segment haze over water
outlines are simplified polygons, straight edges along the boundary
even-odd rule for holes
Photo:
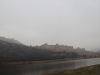
[[[86,48],[86,50],[88,50],[94,48],[100,48],[100,26],[100,1],[98,0],[15,0],[1,0],[0,3],[0,36],[2,36],[10,38],[14,38],[27,45],[40,45],[45,43],[52,44],[54,44],[53,45],[57,43],[63,45],[67,45],[77,47]]]

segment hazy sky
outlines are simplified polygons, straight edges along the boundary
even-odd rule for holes
[[[0,36],[3,36],[9,38],[14,38],[27,45],[40,45],[45,43],[52,44],[57,44],[55,43],[66,45],[77,47],[84,47],[87,49],[97,48],[99,47],[100,49],[100,0],[0,0]]]

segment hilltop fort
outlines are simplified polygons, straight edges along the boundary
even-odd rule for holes
[[[69,52],[76,51],[85,51],[85,48],[78,48],[80,47],[76,48],[73,48],[73,46],[61,45],[57,44],[53,45],[48,45],[48,43],[46,43],[40,46],[35,46],[35,47],[43,49],[47,49],[53,51],[65,51]]]

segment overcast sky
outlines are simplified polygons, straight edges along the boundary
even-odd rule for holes
[[[53,45],[57,43],[61,45],[64,44],[62,45],[74,46],[74,48],[78,47],[82,47],[87,49],[88,50],[94,48],[100,48],[100,0],[0,0],[0,36],[3,36],[9,38],[14,38],[27,45],[40,45],[45,43],[52,44],[54,44]]]

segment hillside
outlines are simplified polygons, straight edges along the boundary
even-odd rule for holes
[[[100,53],[90,52],[89,52],[85,50],[83,49],[85,48],[79,48],[73,49],[73,47],[71,46],[55,45],[50,46],[50,44],[48,47],[48,45],[41,47],[42,46],[38,47],[35,46],[31,47],[33,46],[28,46],[24,45],[17,41],[13,39],[3,38],[5,37],[0,37],[0,62],[11,62],[26,61],[34,61],[49,60],[53,60],[62,59],[66,59],[81,58],[89,58],[96,57],[100,57]],[[58,50],[60,51],[57,51]]]
[[[17,40],[9,38],[7,38],[0,36],[0,40],[5,41],[10,43],[21,44],[23,44]]]
[[[82,57],[77,54],[78,53],[72,52],[55,52],[44,49],[41,49],[35,48],[31,46],[27,46],[13,43],[9,43],[4,41],[0,41],[0,62],[9,62],[7,61],[11,62],[16,61],[14,62],[19,61],[34,61],[49,60],[64,59],[75,58]]]

